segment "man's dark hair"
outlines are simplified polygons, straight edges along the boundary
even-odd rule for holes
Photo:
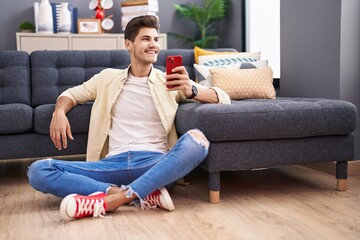
[[[133,42],[138,34],[140,29],[145,27],[148,28],[155,28],[159,33],[159,25],[157,17],[150,15],[144,15],[142,16],[136,17],[130,20],[126,26],[125,33],[125,39],[127,39]]]

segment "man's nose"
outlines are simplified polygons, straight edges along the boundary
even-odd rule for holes
[[[151,39],[153,40],[150,40],[149,44],[151,47],[155,47],[156,46],[156,42],[155,39]]]

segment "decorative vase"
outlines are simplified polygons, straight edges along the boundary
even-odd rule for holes
[[[71,13],[69,9],[69,3],[67,2],[62,2],[61,5],[61,9],[59,15],[59,24],[58,33],[64,33],[68,34],[71,33],[71,26],[72,22],[71,17]]]
[[[52,8],[49,2],[49,0],[41,0],[41,2],[39,6],[38,27],[38,32],[41,33],[45,33],[50,34],[54,33],[53,25],[53,21]]]

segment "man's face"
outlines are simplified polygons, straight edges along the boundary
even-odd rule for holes
[[[130,50],[130,54],[132,55],[132,59],[141,64],[150,64],[155,63],[160,50],[159,48],[159,44],[158,40],[159,40],[158,32],[153,28],[141,28],[139,32],[134,41],[134,42],[127,40],[128,49]]]

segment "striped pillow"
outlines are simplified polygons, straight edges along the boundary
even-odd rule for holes
[[[213,55],[199,56],[199,64],[209,66],[209,67],[214,66],[230,65],[230,64],[246,62],[252,62],[259,61],[260,59],[260,52],[256,52],[252,53],[248,52],[242,52],[244,53],[229,54],[219,55],[221,54],[215,55]]]

